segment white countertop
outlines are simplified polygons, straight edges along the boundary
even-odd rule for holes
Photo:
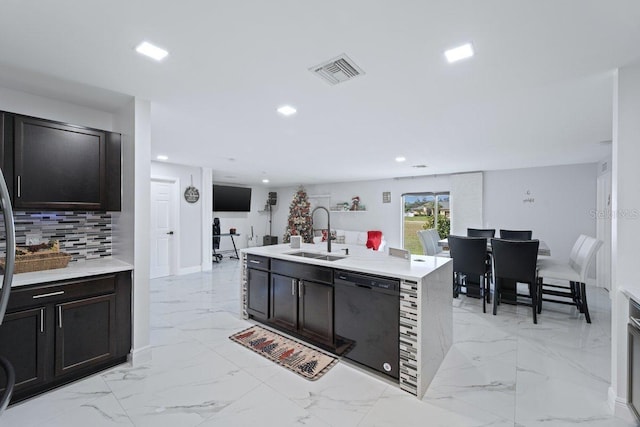
[[[634,287],[622,286],[624,287],[620,287],[620,291],[626,296],[631,299],[633,299],[636,303],[640,303],[640,287]]]
[[[291,248],[289,244],[283,244],[242,249],[241,252],[308,264],[321,265],[338,269],[344,269],[359,272],[410,280],[419,281],[424,277],[447,263],[451,262],[451,258],[412,255],[411,261],[390,256],[385,252],[373,251],[362,246],[348,245],[332,243],[332,250],[331,255],[338,256],[345,256],[342,249],[349,248],[349,255],[342,259],[334,261],[328,261],[290,255],[290,253],[303,251],[327,254],[326,244],[309,244],[303,243],[300,248]]]
[[[12,287],[72,279],[106,274],[123,271],[132,270],[134,266],[121,260],[110,258],[101,259],[84,261],[70,262],[66,268],[55,269],[24,273],[15,274],[13,277]],[[2,287],[1,280],[0,282],[0,288]]]

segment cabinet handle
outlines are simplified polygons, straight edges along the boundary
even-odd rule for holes
[[[17,177],[17,197],[20,198],[21,196],[21,177],[19,174]]]
[[[44,333],[44,308],[41,308],[40,311],[40,332],[43,333]]]
[[[256,260],[249,260],[250,263],[257,264],[261,264],[261,262]]]
[[[40,294],[32,296],[32,299],[36,299],[43,298],[51,296],[60,295],[64,294],[64,291],[55,291],[57,292],[53,292],[44,294]]]
[[[61,330],[63,326],[62,321],[62,307],[60,304],[58,307],[58,321],[59,327]]]
[[[291,279],[291,286],[292,286],[291,288],[292,296],[295,296],[296,280],[297,279]]]
[[[304,285],[303,281],[300,281],[298,284],[298,297],[301,298],[303,297],[304,293]]]

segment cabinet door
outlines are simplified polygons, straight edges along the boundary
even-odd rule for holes
[[[8,359],[14,367],[16,375],[15,395],[23,389],[40,384],[44,381],[46,359],[44,317],[45,307],[39,307],[32,309],[6,314],[4,321],[0,328],[0,353]],[[0,391],[6,383],[5,372],[0,369]]]
[[[110,294],[56,305],[55,354],[55,375],[65,374],[107,361],[114,356],[116,347],[115,314],[115,304],[116,298],[115,294]]]
[[[290,277],[275,274],[271,274],[271,316],[270,321],[288,329],[293,330],[297,330],[297,280]]]
[[[249,314],[258,319],[263,320],[267,320],[269,316],[269,273],[265,271],[252,269],[248,269],[247,310]]]
[[[299,324],[300,332],[326,344],[332,344],[334,340],[334,326],[333,322],[334,314],[333,310],[334,306],[334,290],[333,286],[309,281],[300,281],[299,290]]]
[[[15,208],[88,209],[99,209],[106,204],[105,168],[105,132],[67,125],[28,117],[15,116],[15,139],[14,150],[16,182],[15,195]]]

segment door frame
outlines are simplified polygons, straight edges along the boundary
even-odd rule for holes
[[[174,224],[173,225],[175,240],[174,238],[172,254],[169,265],[169,276],[173,276],[177,275],[179,271],[180,261],[180,224],[180,180],[178,177],[152,176],[150,182],[150,187],[152,182],[171,184],[171,192],[170,190],[172,208],[171,213]],[[149,267],[151,270],[151,259],[149,259]],[[151,229],[151,221],[149,221],[149,226]]]

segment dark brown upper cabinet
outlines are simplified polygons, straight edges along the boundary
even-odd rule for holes
[[[12,137],[5,131],[5,140],[13,139],[13,148],[5,142],[5,158],[7,154],[7,147],[13,149],[13,180],[11,184],[15,209],[36,210],[99,210],[116,211],[120,210],[121,180],[121,138],[120,134],[25,116],[13,115]],[[9,180],[5,172],[5,180]]]

